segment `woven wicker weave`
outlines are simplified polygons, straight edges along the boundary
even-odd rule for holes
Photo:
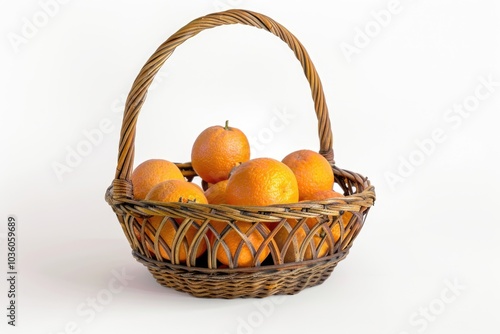
[[[367,214],[375,199],[374,189],[366,177],[338,168],[334,163],[331,126],[322,86],[315,68],[302,44],[284,27],[264,15],[244,10],[230,10],[224,12],[211,14],[192,21],[174,34],[156,50],[139,73],[128,96],[121,130],[118,163],[115,178],[106,192],[106,200],[115,212],[136,259],[145,265],[160,284],[199,297],[222,298],[253,297],[263,297],[276,294],[294,294],[306,288],[320,284],[328,278],[338,262],[345,258],[364,223]],[[243,24],[263,29],[272,33],[288,44],[301,64],[311,89],[317,120],[321,154],[331,163],[337,184],[343,190],[345,197],[325,200],[259,207],[250,207],[188,203],[166,203],[134,200],[132,185],[130,180],[134,161],[134,146],[136,122],[150,85],[160,68],[178,46],[203,30],[229,24]],[[238,250],[228,266],[221,266],[216,259],[217,247],[226,248],[224,236],[232,230],[237,230],[254,255],[253,266],[241,268],[237,266]],[[177,230],[171,249],[160,236],[160,230],[169,223]],[[281,250],[273,238],[282,226],[290,231],[288,239]],[[260,233],[264,240],[258,249],[252,247],[247,237],[253,231]],[[176,164],[190,182],[196,175],[190,163]],[[296,262],[285,263],[284,256],[288,247],[296,247]],[[252,222],[252,228],[246,233],[239,231],[236,221]],[[153,216],[163,217],[162,224],[155,230],[148,219]],[[295,234],[298,229],[306,230],[307,235],[301,244],[297,244]],[[212,221],[225,222],[227,226],[219,235],[212,225]],[[198,232],[189,244],[185,236],[187,231],[193,228]],[[305,221],[311,218],[318,220],[314,228],[309,229]],[[276,228],[271,232],[263,225],[274,221]],[[198,247],[208,247],[201,257],[196,257]],[[188,255],[186,261],[180,261],[180,250],[185,250]],[[269,256],[261,263],[258,256],[262,252],[269,252]],[[160,248],[166,249],[169,261],[161,257]],[[326,244],[328,251],[326,255],[320,254],[319,249]],[[312,239],[321,235],[321,242],[317,245]],[[155,237],[150,239],[145,231],[149,229]],[[334,227],[339,231],[340,236],[334,236]],[[215,242],[211,239],[210,234],[215,235]],[[305,260],[306,251],[311,255]]]

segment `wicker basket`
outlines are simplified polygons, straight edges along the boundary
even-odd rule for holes
[[[199,297],[221,298],[262,297],[277,294],[294,294],[306,288],[320,284],[328,278],[338,262],[345,258],[353,242],[363,226],[366,216],[375,199],[374,189],[366,178],[356,173],[341,169],[334,164],[330,121],[321,83],[315,68],[302,44],[284,27],[264,15],[244,10],[230,10],[205,16],[191,22],[174,34],[156,50],[139,73],[128,96],[120,136],[118,163],[115,178],[106,193],[106,200],[115,212],[136,259],[146,266],[160,284]],[[287,43],[301,64],[311,89],[317,118],[320,143],[320,153],[330,162],[334,172],[336,185],[344,192],[345,197],[326,200],[260,207],[246,207],[189,203],[166,203],[133,200],[131,179],[134,157],[135,126],[148,89],[161,66],[180,44],[205,29],[237,23],[248,25],[269,31]],[[236,252],[228,266],[222,266],[216,259],[217,250],[221,246],[231,258],[225,244],[225,236],[234,229],[242,236],[242,246],[250,250],[254,256],[251,267],[240,267],[236,265],[240,250]],[[159,231],[170,223],[176,230],[171,249],[160,236]],[[280,248],[274,238],[278,230],[283,227],[290,231],[287,242]],[[189,163],[177,165],[190,182],[197,176]],[[257,249],[247,240],[251,232],[259,233],[264,241]],[[251,229],[245,233],[239,230],[236,221],[252,222]],[[148,219],[153,216],[162,216],[162,224],[155,230]],[[294,262],[285,262],[285,254],[290,247],[296,253]],[[212,225],[214,221],[225,222],[226,228],[219,234]],[[188,229],[195,229],[196,233],[193,240],[188,244],[186,236]],[[313,228],[308,228],[306,222],[309,218],[317,220]],[[308,235],[301,239],[296,238],[299,228]],[[159,250],[164,248],[170,260],[163,259]],[[263,223],[277,225],[271,232]],[[269,252],[267,258],[261,262],[261,252]],[[199,247],[208,248],[197,258]],[[181,251],[188,255],[185,261],[181,261]],[[154,237],[148,237],[147,230],[151,232]]]

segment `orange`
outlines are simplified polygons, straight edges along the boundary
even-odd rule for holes
[[[191,157],[192,167],[201,178],[208,183],[216,183],[229,178],[229,174],[235,166],[250,159],[250,146],[247,138],[243,132],[236,128],[228,126],[228,120],[224,126],[213,126],[206,129],[197,136],[192,148]]]
[[[131,180],[133,187],[133,194],[135,199],[139,200],[143,200],[151,189],[156,185],[164,181],[173,179],[180,180],[184,180],[184,177],[178,167],[173,163],[169,161],[160,159],[151,159],[143,162],[135,168],[131,176]]]
[[[234,169],[228,181],[226,192],[226,199],[227,203],[232,205],[253,206],[265,206],[275,204],[285,204],[298,202],[299,196],[299,191],[296,178],[291,169],[284,164],[276,160],[269,158],[257,158],[246,162]]]
[[[288,246],[285,254],[283,254],[285,244],[290,236],[292,229],[299,223],[293,219],[289,219],[288,222],[290,227],[284,225],[279,229],[274,237],[274,239],[281,253],[284,263],[301,261],[302,260],[308,260],[313,259],[313,251],[310,242],[307,245],[303,257],[301,257],[301,251],[302,245],[308,234],[303,226],[296,230],[291,238],[292,238]],[[321,231],[316,232],[312,239],[315,248],[317,258],[325,256],[329,250],[329,245],[326,237],[322,244],[322,229]]]
[[[303,198],[303,200],[308,200],[319,201],[328,199],[332,198],[343,197],[344,195],[331,189],[327,189],[329,190],[322,190],[315,192],[310,195]]]
[[[211,186],[205,191],[205,195],[209,204],[222,204],[226,203],[226,191],[228,180],[223,180]],[[215,229],[220,234],[227,224],[225,222],[217,221],[211,221],[211,224]]]
[[[146,196],[146,200],[165,202],[177,202],[181,201],[185,203],[190,202],[195,202],[203,204],[207,204],[208,203],[203,191],[198,185],[184,180],[167,180],[153,187]]]
[[[210,186],[205,192],[205,195],[207,200],[209,204],[222,204],[226,203],[226,191],[228,180],[224,180]]]
[[[328,199],[330,198],[343,197],[345,196],[335,191],[330,189],[331,190],[327,190],[319,191],[306,198],[306,200],[315,200],[319,201]],[[339,223],[335,223],[332,228],[332,233],[334,237],[335,242],[340,239],[340,227]],[[350,212],[344,212],[341,217],[341,220],[345,228],[350,220],[353,214]],[[318,222],[315,218],[308,218],[306,223],[310,229]],[[348,231],[347,229],[344,233],[346,234]],[[334,217],[334,221],[338,218]]]
[[[300,201],[310,196],[314,193],[323,190],[329,190],[333,188],[334,180],[334,176],[332,168],[329,162],[320,154],[310,150],[300,150],[291,153],[285,157],[282,161],[285,164],[292,170],[296,177],[298,184]]]
[[[217,246],[216,257],[223,265],[229,265],[231,261],[229,260],[235,260],[235,256],[238,249],[241,249],[237,259],[234,264],[234,267],[249,267],[254,265],[256,252],[259,248],[265,239],[265,237],[256,229],[249,233],[250,228],[252,227],[252,223],[237,221],[235,224],[241,232],[247,235],[248,241],[251,246],[247,244],[239,233],[233,229],[224,234],[222,241],[228,246],[231,258],[229,258],[225,248],[222,244],[222,242]],[[259,255],[258,260],[259,264],[263,262],[269,254],[269,248],[266,246]],[[263,224],[263,226],[265,235],[270,232]],[[212,244],[216,244],[216,239],[213,239]]]
[[[343,197],[343,195],[331,189],[327,190],[323,190],[316,192],[309,196],[308,196],[302,200],[306,201],[320,201],[332,198]],[[315,218],[308,218],[306,222],[306,223],[310,229],[314,227],[317,223],[317,219]]]
[[[146,200],[165,202],[194,202],[204,204],[208,203],[201,188],[195,184],[186,181],[176,180],[169,180],[161,183],[152,188],[146,197]],[[173,244],[176,233],[179,225],[183,222],[183,218],[168,218],[161,230],[160,236],[165,242],[170,250]],[[192,224],[187,231],[179,251],[179,262],[185,262],[187,257],[187,252],[193,241],[198,229]],[[155,231],[159,228],[165,217],[159,216],[154,216],[148,219]],[[207,246],[205,241],[201,241],[196,253],[196,258],[206,251]],[[171,259],[166,249],[159,243],[160,255],[167,260]],[[154,233],[150,232],[148,228],[144,230],[151,240],[154,240]],[[150,251],[155,252],[151,247]]]

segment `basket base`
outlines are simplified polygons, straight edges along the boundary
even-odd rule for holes
[[[160,285],[201,298],[221,298],[225,299],[244,298],[261,298],[273,295],[291,295],[296,294],[306,288],[322,284],[331,274],[339,261],[347,256],[348,250],[342,253],[306,262],[254,268],[218,269],[195,268],[170,264],[149,259],[136,252],[132,252],[134,257],[140,262],[145,265],[156,280]]]

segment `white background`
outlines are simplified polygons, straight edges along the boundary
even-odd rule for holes
[[[499,8],[495,1],[402,0],[383,26],[374,19],[391,1],[220,0],[160,1],[60,1],[48,17],[46,1],[2,1],[0,7],[1,126],[0,139],[1,267],[6,268],[6,221],[9,214],[17,215],[19,240],[18,327],[6,326],[7,280],[0,280],[2,332],[41,333],[167,332],[184,333],[310,333],[318,332],[390,334],[498,332],[499,271],[498,160],[500,88]],[[165,39],[194,18],[232,6],[265,13],[287,27],[307,48],[321,76],[331,116],[337,165],[368,176],[376,187],[377,201],[351,251],[325,283],[292,296],[254,300],[201,300],[157,285],[144,266],[134,260],[114,214],[103,197],[114,176],[124,99],[143,63]],[[299,65],[284,43],[270,34],[249,27],[231,26],[206,31],[179,47],[163,67],[141,113],[137,127],[136,164],[151,157],[188,162],[191,143],[203,128],[229,120],[255,141],[253,155],[280,158],[297,148],[319,149],[314,112],[308,86]],[[58,177],[54,165],[66,165],[69,152],[85,145],[86,133],[98,130],[103,121],[108,131],[92,145],[88,153]],[[121,291],[110,295],[108,285],[118,271],[129,277]],[[268,129],[277,112],[289,115],[283,127],[269,135]],[[452,112],[455,105],[470,103],[464,117]],[[349,58],[341,50],[348,44],[357,49]],[[95,298],[102,301],[94,312],[88,303]],[[439,143],[429,144],[433,133],[441,132]],[[358,32],[371,28],[367,42]],[[481,80],[496,82],[488,91]],[[37,18],[35,30],[24,27]],[[428,143],[422,150],[417,143]],[[478,88],[482,98],[475,97]]]

